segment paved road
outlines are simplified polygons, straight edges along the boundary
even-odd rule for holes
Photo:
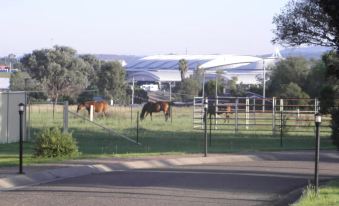
[[[116,171],[107,173],[67,179],[51,183],[28,187],[18,190],[0,193],[1,206],[23,205],[28,206],[38,205],[49,206],[69,205],[74,206],[124,205],[156,206],[169,205],[232,205],[236,206],[257,205],[287,205],[285,198],[289,192],[307,185],[310,179],[313,179],[313,173],[314,163],[310,161],[301,161],[296,158],[283,156],[281,161],[271,160],[265,160],[246,162],[238,162],[190,166],[175,167],[159,169],[131,170]],[[323,159],[320,165],[321,180],[339,178],[339,168],[338,159]],[[298,193],[291,198],[296,198]]]

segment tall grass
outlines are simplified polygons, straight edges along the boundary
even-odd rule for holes
[[[319,189],[319,193],[317,195],[316,193],[313,186],[309,186],[305,189],[301,198],[298,202],[293,205],[294,206],[335,206],[339,205],[339,180],[335,180],[337,181],[332,181],[327,184]]]

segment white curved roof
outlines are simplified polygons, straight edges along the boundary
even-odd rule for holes
[[[261,58],[252,56],[223,55],[153,55],[155,56],[150,56],[142,58],[126,66],[127,70],[146,70],[157,69],[155,70],[163,69],[167,69],[178,70],[178,61],[184,58],[187,62],[189,69],[192,70],[196,69],[197,67],[206,69],[235,64],[240,64],[240,63],[244,64],[251,63],[262,60]]]
[[[180,72],[176,70],[163,70],[161,71],[142,71],[134,73],[132,74],[134,75],[129,75],[128,81],[132,83],[133,79],[134,77],[134,81],[146,81],[163,82],[169,82],[174,81],[178,82],[182,80],[181,79]]]
[[[257,76],[263,74],[264,63],[266,67],[274,63],[279,60],[276,58],[265,58],[265,59],[253,56],[233,55],[154,55],[152,56],[147,56],[127,65],[126,68],[128,75],[128,80],[132,81],[133,75],[135,81],[151,81],[160,82],[181,81],[179,69],[179,60],[185,59],[189,68],[188,74],[192,74],[195,69],[199,68],[203,69],[208,73],[216,75],[216,71],[223,71],[225,79],[230,79],[235,76],[238,77],[238,83],[242,82],[246,84],[258,84]]]

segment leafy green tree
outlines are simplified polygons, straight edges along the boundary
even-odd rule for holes
[[[217,85],[217,93],[218,91],[217,95],[222,95],[224,90],[224,86],[223,84],[219,84],[215,81],[217,80],[208,80],[210,81],[206,82],[204,86],[205,86],[205,95],[211,97],[215,97],[215,93],[216,87]]]
[[[31,90],[35,89],[35,85],[32,84],[32,80],[33,81],[29,74],[26,72],[16,72],[11,74],[10,83],[10,90],[15,91],[22,91]]]
[[[246,94],[247,89],[245,85],[242,83],[236,83],[238,82],[238,78],[236,77],[232,77],[232,79],[228,80],[225,86],[226,87],[226,91],[230,93],[232,97],[233,96],[238,97],[245,96]]]
[[[283,60],[276,64],[272,69],[272,71],[269,77],[269,81],[267,83],[268,87],[267,90],[269,95],[274,96],[280,96],[280,93],[283,85],[287,85],[291,83],[293,83],[297,84],[300,88],[304,88],[304,86],[308,83],[306,82],[308,74],[310,70],[310,66],[308,62],[303,58],[298,58],[292,57],[294,58],[288,58],[285,60]]]
[[[88,79],[87,77],[88,82],[86,82],[86,88],[92,85],[96,85],[98,80],[98,73],[100,72],[101,66],[101,62],[100,60],[96,58],[96,56],[88,54],[84,54],[86,55],[80,55],[79,57],[85,61],[88,65]]]
[[[309,95],[302,90],[299,86],[299,85],[293,82],[288,83],[290,84],[282,85],[279,94],[281,94],[277,97],[284,98],[309,98]]]
[[[23,72],[17,71],[19,72],[11,73],[10,84],[10,90],[15,91],[28,91],[28,94],[30,98],[30,101],[43,100],[44,102],[47,98],[47,96],[45,92],[41,92],[41,85],[39,84],[33,79],[30,76],[27,72]]]
[[[304,0],[294,1],[294,0],[289,2],[281,12],[273,18],[273,22],[276,27],[274,31],[276,36],[273,40],[274,43],[279,43],[279,44],[295,46],[306,44],[307,45],[314,45],[327,46],[331,47],[338,48],[339,44],[338,33],[339,29],[335,27],[335,24],[331,24],[332,19],[328,13],[324,12],[322,5],[326,5],[328,4],[319,2],[330,2],[327,0]]]
[[[125,71],[122,66],[119,62],[105,62],[101,64],[101,69],[99,73],[98,74],[98,84],[97,84],[100,91],[103,95],[109,98],[113,98],[116,102],[117,101],[121,103],[126,103],[126,90],[125,75]]]
[[[195,79],[191,77],[183,80],[181,85],[181,89],[180,93],[182,94],[182,99],[188,98],[186,97],[188,96],[193,97],[198,95],[200,91],[201,87],[201,86],[200,82]]]
[[[188,68],[187,61],[185,59],[181,59],[181,61],[180,59],[178,63],[179,65],[179,69],[181,76],[181,77],[182,82],[185,78],[186,72],[187,74]]]
[[[21,60],[25,70],[31,77],[41,84],[43,88],[55,104],[60,96],[65,95],[73,94],[74,88],[84,88],[87,78],[88,71],[89,69],[87,64],[81,59],[77,55],[75,50],[71,48],[59,46],[55,46],[51,49],[46,49],[36,50],[31,53],[24,56]]]
[[[323,61],[319,60],[321,61],[317,61],[312,65],[307,77],[306,82],[304,85],[304,90],[309,96],[313,98],[317,98],[319,97],[321,92],[325,85],[327,85],[326,74],[326,67]]]
[[[178,83],[177,84],[176,88],[173,89],[174,92],[179,92],[180,95],[182,100],[189,99],[190,99],[195,96],[199,95],[200,91],[201,93],[202,86],[203,70],[197,68],[191,76],[183,80],[182,82]]]
[[[339,72],[339,12],[339,2],[336,0],[301,0],[297,1],[291,1],[280,14],[273,18],[273,22],[275,23],[276,27],[275,31],[276,37],[273,42],[295,46],[304,44],[313,45],[329,46],[335,49],[337,51],[324,55],[322,59],[326,67],[327,73],[327,78],[331,83],[324,87],[323,91],[321,93],[321,103],[323,107],[321,108],[323,112],[330,112],[332,116],[332,139],[339,149],[339,135],[336,125],[339,125],[339,107],[338,109],[339,103],[334,101],[334,98],[338,96],[339,92],[338,86]]]

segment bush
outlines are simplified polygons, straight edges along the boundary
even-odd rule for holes
[[[332,119],[331,125],[332,131],[331,138],[332,138],[334,146],[335,144],[336,146],[339,151],[339,108],[335,108],[337,109],[333,109],[332,113],[331,111]]]
[[[37,134],[35,142],[34,151],[34,156],[39,157],[74,157],[78,155],[79,155],[77,144],[76,140],[72,137],[72,134],[68,133],[62,133],[60,129],[55,127],[53,128],[46,128],[42,130]]]

